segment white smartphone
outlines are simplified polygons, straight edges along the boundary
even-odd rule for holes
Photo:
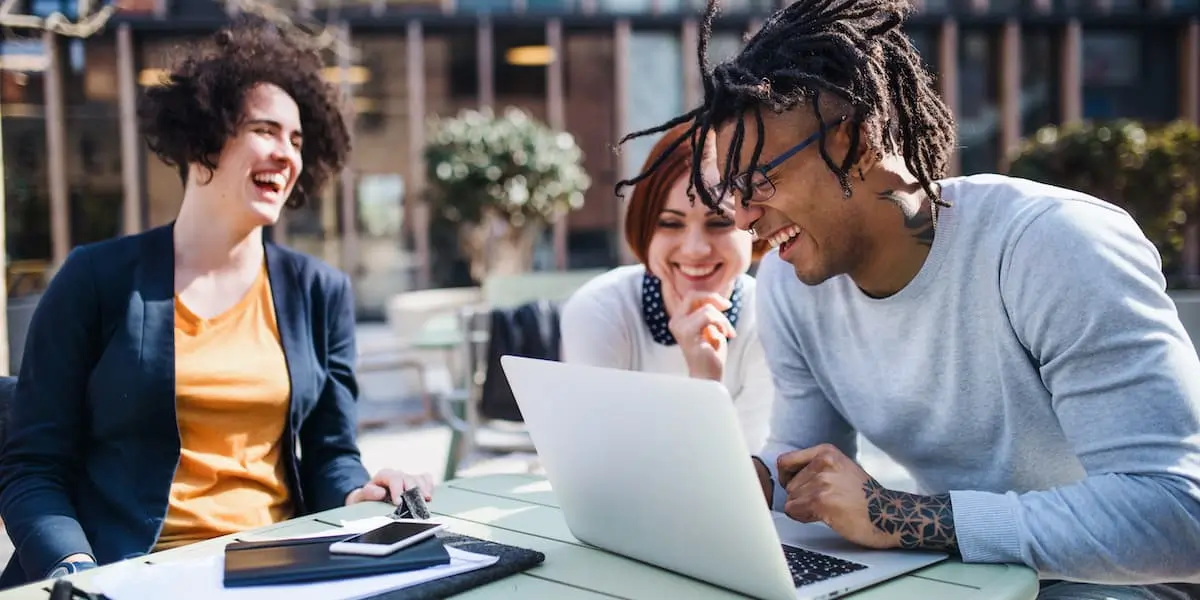
[[[385,525],[330,545],[330,552],[338,554],[346,554],[376,556],[384,556],[431,537],[436,532],[444,528],[444,524],[416,519],[398,519]]]

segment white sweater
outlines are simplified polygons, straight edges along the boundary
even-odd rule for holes
[[[665,345],[655,341],[643,316],[642,286],[645,269],[641,264],[616,268],[591,280],[574,293],[561,310],[562,359],[566,362],[631,370],[687,376],[688,370],[683,354],[677,345]],[[759,341],[754,278],[742,274],[741,306],[735,327],[738,335],[731,340],[723,381],[733,399],[748,450],[753,453],[761,449],[766,439],[774,390],[769,370]]]

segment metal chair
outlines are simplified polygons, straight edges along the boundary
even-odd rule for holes
[[[587,281],[607,270],[603,269],[534,272],[490,277],[482,283],[482,302],[459,309],[459,323],[462,339],[459,351],[463,367],[459,382],[454,391],[438,398],[440,417],[453,429],[444,476],[447,480],[455,477],[461,463],[473,453],[481,452],[492,455],[520,452],[536,452],[523,423],[483,418],[479,411],[487,369],[487,355],[490,338],[491,312],[494,308],[512,308],[536,300],[564,301]]]

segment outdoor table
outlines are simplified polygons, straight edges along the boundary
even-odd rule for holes
[[[571,536],[548,481],[537,475],[506,474],[457,479],[444,483],[435,492],[429,508],[452,532],[544,552],[546,559],[542,565],[457,596],[469,600],[492,600],[506,598],[559,600],[617,598],[656,600],[666,598],[705,600],[743,598],[729,591],[585,545]],[[1034,571],[1019,565],[969,565],[952,559],[848,596],[852,600],[1033,600],[1039,585]],[[227,536],[133,559],[150,564],[214,555],[231,541],[282,538],[317,533],[351,520],[388,514],[393,506],[372,502],[331,510],[239,534]],[[0,600],[48,600],[50,583],[44,580],[0,593]],[[100,568],[68,577],[84,590]]]

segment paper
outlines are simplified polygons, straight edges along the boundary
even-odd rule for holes
[[[175,600],[234,600],[278,597],[290,600],[355,600],[490,566],[498,561],[498,557],[472,553],[447,546],[451,560],[449,564],[412,571],[320,582],[229,588],[223,586],[224,554],[197,559],[160,564],[122,563],[97,572],[91,585],[114,600],[159,600],[166,597]],[[289,538],[314,537],[342,532],[359,532],[371,529],[390,519],[384,517],[343,522],[344,527],[331,529],[318,534]]]

